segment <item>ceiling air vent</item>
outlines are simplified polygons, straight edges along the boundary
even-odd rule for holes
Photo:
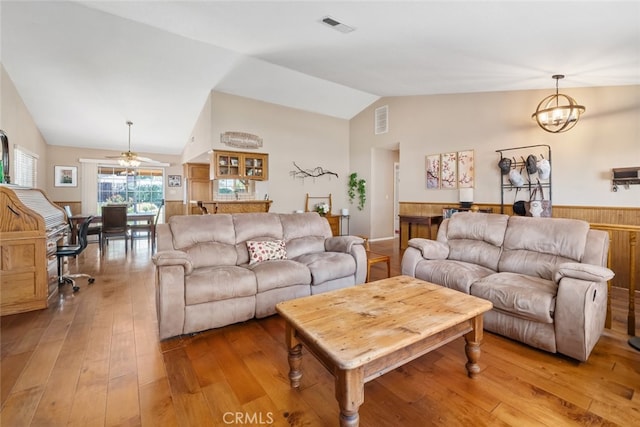
[[[388,132],[388,107],[386,104],[385,106],[379,107],[375,109],[375,135],[383,134]]]
[[[322,23],[342,33],[349,33],[355,30],[355,28],[354,28],[342,23],[335,19],[329,16],[325,16],[319,21]]]

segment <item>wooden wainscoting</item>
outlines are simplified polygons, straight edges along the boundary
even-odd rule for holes
[[[626,207],[573,206],[559,205],[553,205],[553,217],[580,219],[595,224],[610,224],[640,226],[640,208]],[[612,231],[610,248],[611,258],[611,269],[617,274],[612,281],[613,286],[629,289],[629,268],[630,264],[629,255],[629,231]],[[434,203],[400,202],[400,215],[431,215],[441,213],[443,208],[456,208],[456,203]],[[496,213],[500,213],[501,204],[490,204],[476,203],[481,210],[491,208]],[[414,237],[424,237],[428,235],[427,230],[419,226],[412,233]],[[513,208],[509,205],[504,208],[504,214],[513,215]],[[636,251],[635,265],[640,265],[640,251]],[[636,289],[640,289],[640,283],[636,283]],[[407,236],[399,236],[406,241]]]

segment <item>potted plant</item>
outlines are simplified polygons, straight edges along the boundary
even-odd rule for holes
[[[358,198],[358,210],[363,210],[366,199],[366,180],[357,177],[359,176],[355,172],[349,175],[348,192],[349,202],[353,203],[357,192]]]

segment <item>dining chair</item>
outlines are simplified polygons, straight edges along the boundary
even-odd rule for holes
[[[155,232],[158,221],[165,203],[165,199],[162,199],[155,215],[152,222],[131,224],[129,226],[131,242],[131,247],[133,250],[133,240],[136,233],[145,232],[147,239],[151,239],[152,250],[152,254],[155,250]]]
[[[128,253],[128,239],[130,238],[128,225],[127,222],[127,205],[106,205],[102,207],[102,224],[100,249],[103,250],[105,245],[107,245],[110,238],[117,237],[123,237],[125,241],[125,253]]]

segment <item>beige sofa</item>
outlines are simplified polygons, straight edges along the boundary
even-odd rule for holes
[[[275,313],[275,305],[282,301],[363,283],[366,275],[367,263],[363,239],[355,236],[333,236],[326,219],[314,212],[295,214],[258,213],[172,216],[167,224],[159,224],[157,230],[157,252],[153,258],[156,268],[156,300],[160,339],[224,326],[256,317],[261,318]],[[282,246],[287,254],[283,260]]]
[[[485,329],[547,351],[561,353],[581,361],[586,361],[602,332],[606,315],[607,283],[613,276],[613,272],[606,267],[609,239],[607,232],[591,230],[588,223],[579,220],[552,218],[510,217],[506,215],[460,212],[443,221],[439,229],[436,241],[418,238],[410,240],[402,260],[402,273],[492,301],[494,308],[484,316]]]

